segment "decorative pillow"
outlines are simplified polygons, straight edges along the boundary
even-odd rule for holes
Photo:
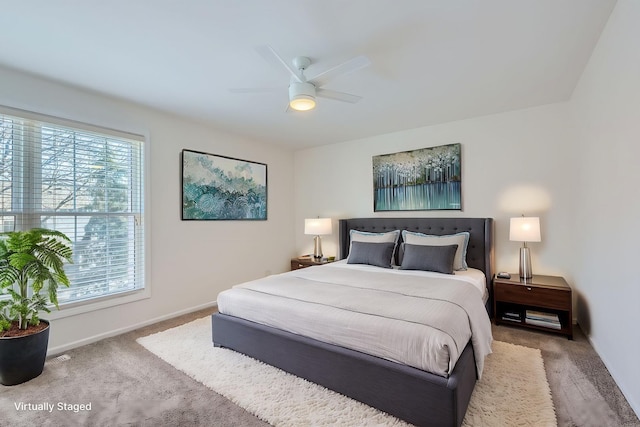
[[[454,270],[465,270],[468,268],[466,261],[467,248],[470,235],[470,232],[462,232],[450,235],[431,235],[403,230],[402,233],[403,239],[405,243],[415,245],[439,246],[454,245],[454,244],[458,245],[454,260],[453,267]]]
[[[355,242],[377,243],[392,242],[394,246],[392,253],[390,256],[390,264],[393,264],[393,255],[395,252],[395,248],[400,235],[400,230],[395,230],[388,232],[382,233],[378,233],[366,232],[354,230],[350,230],[350,237],[351,245]],[[352,246],[350,246],[349,254],[351,254]]]
[[[398,264],[401,265],[403,261],[404,254],[406,243],[402,242],[399,246],[398,253]]]
[[[421,245],[405,244],[404,249],[404,256],[400,269],[405,270],[420,270],[437,272],[447,274],[453,274],[453,265],[454,259],[458,245],[433,246]]]
[[[351,249],[347,261],[348,264],[364,264],[387,268],[392,268],[391,261],[395,246],[395,242],[386,242],[376,243],[353,241],[351,244]]]
[[[368,242],[372,243],[391,242],[396,243],[398,239],[400,234],[400,230],[395,230],[388,232],[380,233],[364,232],[351,229],[350,232],[350,241]]]

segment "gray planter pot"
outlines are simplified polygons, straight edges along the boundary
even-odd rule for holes
[[[47,352],[50,327],[48,321],[40,320],[48,325],[46,328],[39,332],[31,335],[16,337],[0,338],[0,384],[8,386],[20,384],[30,380],[40,375],[43,370]]]

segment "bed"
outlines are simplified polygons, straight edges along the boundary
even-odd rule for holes
[[[214,345],[229,348],[255,358],[355,399],[416,425],[458,426],[462,423],[478,374],[479,361],[474,357],[474,344],[471,340],[461,346],[455,365],[443,375],[430,372],[386,356],[382,357],[323,340],[288,331],[284,328],[269,326],[235,315],[234,309],[225,310],[222,306],[220,311],[212,316],[212,336]],[[466,261],[470,269],[476,269],[484,273],[485,294],[484,299],[487,312],[491,308],[493,263],[493,220],[488,218],[360,218],[340,220],[340,241],[341,259],[347,257],[351,243],[351,231],[381,233],[397,230],[435,235],[449,235],[462,232],[469,232]],[[402,240],[402,236],[392,256],[397,264]],[[308,273],[312,279],[317,270],[326,267],[312,267]],[[337,264],[332,271],[341,274]]]

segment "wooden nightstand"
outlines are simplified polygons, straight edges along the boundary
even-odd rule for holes
[[[496,324],[512,325],[566,335],[569,339],[573,339],[572,320],[572,291],[563,277],[554,276],[534,275],[532,279],[520,279],[519,275],[512,273],[510,279],[494,277],[494,315]]]
[[[308,258],[308,257],[302,258],[291,258],[291,271],[299,269],[313,266],[326,264],[334,261],[333,260],[329,261],[328,259],[324,258],[319,260],[312,257]]]

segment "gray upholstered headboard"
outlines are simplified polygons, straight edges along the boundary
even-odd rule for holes
[[[467,264],[471,267],[481,270],[486,274],[487,284],[491,294],[491,283],[494,271],[493,224],[493,218],[355,218],[339,220],[340,244],[340,252],[342,260],[347,257],[350,245],[349,232],[353,230],[373,232],[385,232],[395,230],[405,230],[434,235],[443,235],[466,231],[470,232],[470,238],[467,251]]]

